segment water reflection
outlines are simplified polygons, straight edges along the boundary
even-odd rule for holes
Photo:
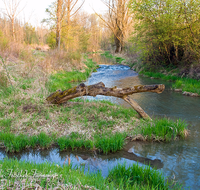
[[[70,163],[71,163],[73,167],[82,166],[86,167],[85,168],[85,172],[90,171],[90,172],[94,172],[101,171],[103,176],[106,177],[111,169],[119,163],[122,164],[126,161],[127,166],[139,162],[139,165],[142,166],[149,165],[153,168],[157,168],[158,169],[163,167],[163,163],[158,159],[152,159],[146,158],[136,155],[132,152],[128,152],[129,148],[132,147],[132,143],[126,146],[124,150],[120,151],[116,154],[100,155],[93,152],[79,151],[75,152],[67,151],[60,152],[58,148],[52,148],[48,150],[34,150],[24,151],[20,153],[11,154],[7,154],[2,150],[0,150],[0,156],[1,160],[2,160],[7,157],[10,159],[15,159],[36,163],[42,163],[47,161],[53,163],[60,164],[58,165],[68,164],[69,159],[70,157]]]

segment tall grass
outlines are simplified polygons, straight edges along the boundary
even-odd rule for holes
[[[126,165],[125,164],[121,165],[119,164],[109,172],[108,179],[111,183],[111,180],[116,185],[121,183],[124,184],[124,189],[126,189],[128,184],[128,187],[130,187],[134,188],[135,185],[139,185],[142,189],[142,187],[148,189],[168,189],[169,185],[167,181],[166,183],[165,180],[162,174],[155,170],[150,168],[150,166],[144,167],[142,167],[137,164],[133,164],[132,166],[126,167]]]
[[[28,147],[34,148],[38,146],[42,148],[48,148],[53,144],[57,144],[61,151],[68,149],[76,150],[81,148],[88,149],[95,149],[106,154],[110,152],[114,152],[118,151],[122,149],[125,143],[125,139],[127,136],[128,132],[119,132],[113,133],[109,128],[105,128],[102,132],[98,131],[93,134],[91,138],[87,138],[86,134],[82,134],[77,132],[72,132],[67,136],[56,137],[55,135],[50,136],[44,133],[43,132],[37,135],[30,136],[23,134],[16,135],[8,132],[4,133],[5,132],[0,132],[0,142],[3,142],[7,152],[18,152]],[[187,125],[184,121],[178,120],[175,122],[171,120],[164,118],[166,119],[156,119],[153,121],[145,121],[141,120],[140,126],[138,126],[136,130],[130,132],[140,134],[144,136],[145,140],[152,141],[165,141],[169,142],[173,139],[179,138],[184,138],[186,134],[185,133]]]
[[[106,154],[110,152],[115,152],[122,149],[125,143],[125,137],[127,136],[126,133],[119,133],[111,134],[113,133],[108,131],[105,135],[105,133],[101,135],[96,135],[94,136],[95,140],[95,147],[101,151]]]
[[[187,127],[187,125],[184,121],[178,120],[175,122],[172,120],[165,118],[161,119],[155,119],[152,121],[141,121],[141,133],[147,140],[162,141],[166,141],[168,142],[172,140],[173,138],[174,140],[178,137],[184,138],[185,136],[185,131]]]
[[[125,164],[123,165],[118,165],[113,169],[109,173],[107,178],[102,177],[101,173],[90,173],[88,172],[84,173],[84,168],[78,167],[72,168],[72,165],[63,165],[62,167],[53,163],[52,164],[47,162],[39,164],[22,161],[11,159],[0,160],[1,177],[2,175],[5,181],[7,179],[7,183],[0,184],[6,189],[11,187],[17,190],[17,186],[23,187],[22,181],[26,180],[26,187],[29,188],[38,188],[38,184],[42,188],[48,189],[53,188],[80,189],[98,189],[102,190],[107,189],[113,190],[117,189],[124,190],[129,190],[134,189],[136,190],[169,189],[169,183],[165,181],[164,177],[157,171],[148,167],[143,168],[135,164],[126,168]],[[180,189],[182,188],[177,186],[173,189]]]
[[[175,83],[174,85],[173,83],[173,88],[180,89],[182,89],[182,91],[185,91],[199,94],[200,96],[200,81],[195,79],[191,79],[187,78],[188,79],[178,79]]]
[[[39,146],[42,148],[48,148],[52,143],[53,145],[53,136],[49,136],[44,133],[43,132],[38,135],[29,136],[24,134],[22,134],[16,135],[12,133],[8,133],[0,132],[0,142],[4,142],[3,143],[6,149],[6,152],[18,152],[28,147],[36,148],[34,147]]]

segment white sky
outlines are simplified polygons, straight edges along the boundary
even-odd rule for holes
[[[40,22],[47,16],[45,12],[46,8],[54,2],[56,0],[21,0],[21,4],[20,2],[21,7],[25,7],[23,6],[26,5],[23,12],[20,16],[20,17],[24,19],[25,17],[25,20],[30,22],[33,25],[40,25]],[[82,9],[83,10],[89,13],[94,13],[93,10],[93,9],[95,10],[96,12],[101,13],[106,10],[106,6],[100,1],[102,0],[86,0],[84,5]],[[4,5],[3,0],[0,0],[0,13],[5,8]],[[6,0],[7,2],[11,0]],[[92,9],[91,7],[93,7],[94,8]]]

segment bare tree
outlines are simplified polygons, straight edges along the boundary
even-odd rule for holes
[[[71,22],[72,17],[77,14],[80,9],[84,3],[86,1],[84,0],[56,0],[53,4],[46,9],[46,11],[49,15],[51,17],[47,19],[43,19],[42,23],[43,22],[47,22],[49,24],[53,24],[53,28],[56,27],[56,46],[59,50],[60,49],[61,37],[61,29],[63,32],[63,28],[65,28],[67,32],[65,38],[67,39],[69,35],[69,30]]]
[[[15,42],[16,37],[15,39],[15,21],[18,15],[22,12],[25,7],[25,6],[21,8],[20,7],[21,0],[2,0],[4,4],[5,8],[5,12],[4,12],[6,16],[10,19],[12,28],[12,33],[13,39]]]
[[[116,47],[115,52],[118,53],[122,51],[124,46],[124,39],[126,35],[128,27],[130,26],[131,20],[131,16],[128,5],[129,0],[101,0],[108,8],[108,14],[104,17],[96,13],[104,22],[108,28],[110,28],[114,35],[115,45]]]
[[[76,16],[76,14],[80,9],[83,5],[85,1],[86,0],[82,0],[81,4],[78,6],[78,2],[80,2],[80,0],[65,0],[66,8],[67,15],[66,22],[67,20],[67,24],[69,27],[71,23],[71,19],[75,14]]]
[[[61,0],[57,0],[57,17],[56,32],[56,46],[58,49],[59,51],[60,47],[60,43],[61,37],[60,38],[61,34],[61,19],[62,21],[61,17],[62,11],[62,7],[63,1]]]

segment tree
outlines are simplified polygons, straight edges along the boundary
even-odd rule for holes
[[[36,31],[35,27],[34,27],[29,24],[25,24],[23,28],[24,28],[24,40],[26,44],[39,43],[39,38],[36,32]]]
[[[5,8],[5,15],[10,19],[12,27],[12,34],[14,42],[16,40],[15,35],[15,21],[18,15],[22,12],[25,7],[21,8],[20,7],[21,0],[2,0],[4,4]]]
[[[114,35],[115,47],[116,47],[115,52],[118,53],[122,51],[124,47],[124,39],[127,33],[128,27],[130,26],[131,20],[131,15],[130,13],[128,4],[129,0],[102,0],[102,1],[108,8],[108,14],[104,17],[98,14],[98,15],[105,23],[108,28],[110,28]]]
[[[69,32],[72,19],[78,12],[83,5],[85,1],[86,0],[58,0],[48,7],[45,11],[49,14],[49,18],[48,19],[44,19],[43,22],[46,22],[51,25],[54,30],[56,27],[56,46],[59,50],[60,47],[61,39],[61,30],[64,36],[65,34],[65,39],[68,39],[70,31]]]
[[[62,7],[63,1],[61,0],[57,0],[57,17],[56,32],[56,46],[58,49],[59,51],[60,47],[60,37],[61,33],[60,35],[61,31],[61,21]]]
[[[134,17],[135,25],[134,27],[135,33],[132,41],[137,45],[137,50],[141,55],[142,60],[147,63],[149,62],[152,69],[165,66],[167,67],[170,66],[176,67],[183,63],[187,64],[199,59],[200,57],[200,37],[199,39],[200,31],[200,1],[190,1],[182,0],[178,1],[174,0],[156,0],[158,1],[150,0],[131,0],[130,4]]]

